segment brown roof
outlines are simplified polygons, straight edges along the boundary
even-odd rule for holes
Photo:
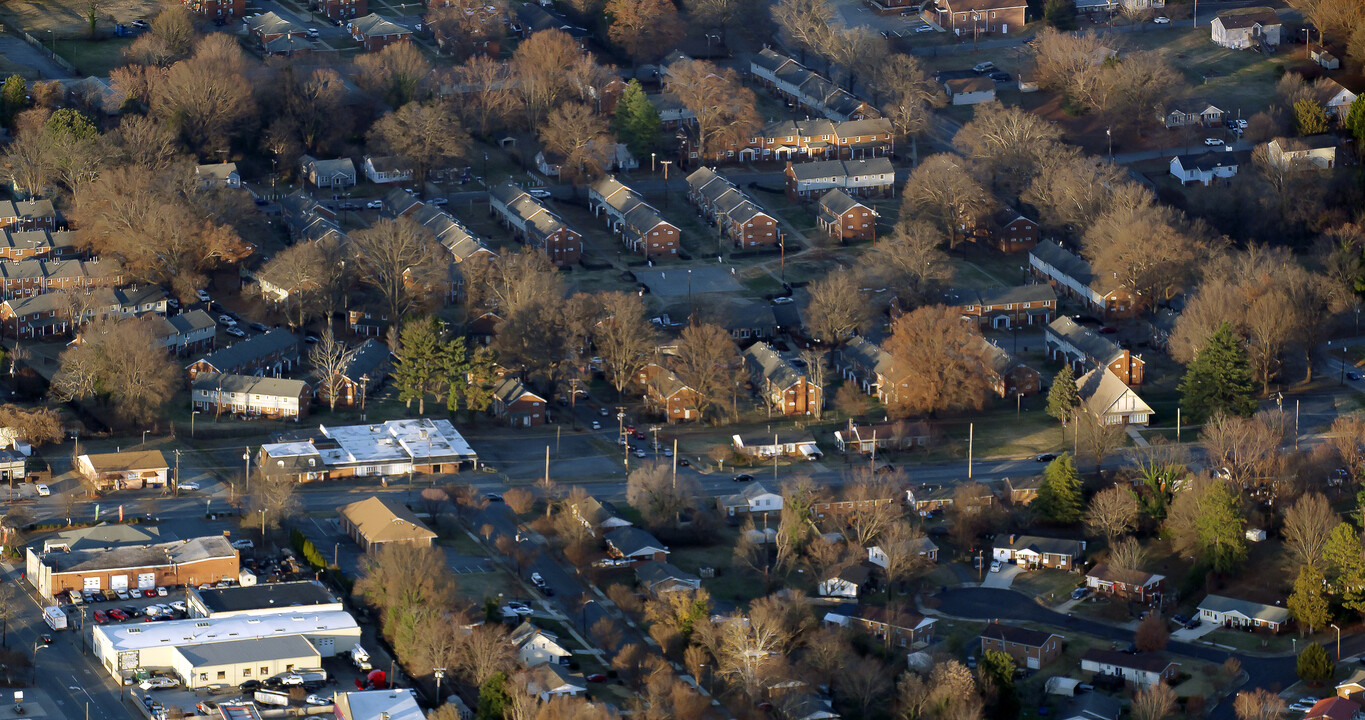
[[[1218,14],[1217,18],[1226,29],[1235,29],[1248,28],[1258,24],[1265,26],[1281,25],[1281,20],[1272,8],[1263,6],[1225,10]]]
[[[994,90],[996,84],[991,79],[984,77],[973,77],[971,78],[961,78],[948,80],[945,84],[949,92],[953,94],[972,92],[984,92],[990,90]]]
[[[84,456],[96,472],[104,473],[115,472],[126,472],[146,470],[166,470],[170,465],[160,450],[152,451],[136,451],[95,454],[89,454]]]
[[[982,632],[981,637],[999,640],[1005,642],[1033,647],[1042,647],[1053,637],[1062,637],[1051,633],[1030,630],[1013,626],[996,623],[990,625]]]
[[[437,535],[420,522],[414,513],[405,506],[376,496],[346,505],[339,509],[339,513],[358,529],[359,533],[371,543],[388,542],[399,542],[420,539],[434,539]]]

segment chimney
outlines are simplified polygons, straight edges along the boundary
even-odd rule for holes
[[[1018,536],[1012,533],[1009,537],[1009,541],[1012,546],[1015,542],[1017,542],[1017,538]]]

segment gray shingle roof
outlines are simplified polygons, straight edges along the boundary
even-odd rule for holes
[[[1249,618],[1283,624],[1289,620],[1290,614],[1286,608],[1245,600],[1212,594],[1210,594],[1197,606],[1201,610],[1207,609],[1218,613],[1237,612]]]
[[[192,385],[193,390],[216,391],[221,388],[225,392],[244,393],[274,397],[283,397],[298,398],[308,390],[309,386],[305,381],[279,378],[205,372],[197,375]]]
[[[226,372],[248,366],[277,352],[282,352],[287,355],[297,352],[298,338],[285,329],[276,328],[262,335],[254,336],[231,346],[213,352],[203,358],[206,363],[221,372]]]
[[[1106,365],[1123,356],[1124,350],[1088,327],[1081,326],[1068,317],[1062,316],[1053,321],[1047,328],[1047,332],[1068,343],[1089,357],[1094,358],[1097,363]]]
[[[860,177],[876,175],[894,175],[894,169],[889,158],[883,157],[853,160],[830,160],[801,163],[794,163],[792,167],[793,173],[798,181],[834,177]]]
[[[604,536],[608,543],[624,556],[629,557],[651,548],[666,551],[666,546],[649,533],[643,530],[632,527],[624,527],[611,531]]]
[[[1226,29],[1234,29],[1249,28],[1257,24],[1264,26],[1273,26],[1283,24],[1273,8],[1263,6],[1226,10],[1219,13],[1216,17]]]
[[[786,389],[798,384],[803,380],[804,376],[790,361],[780,355],[768,344],[760,341],[746,349],[744,353],[746,359],[749,363],[752,371],[763,377],[769,382],[780,389]]]
[[[212,667],[260,661],[281,660],[300,658],[317,658],[320,667],[320,652],[302,635],[287,635],[224,641],[179,647],[175,650],[188,661],[191,667]]]

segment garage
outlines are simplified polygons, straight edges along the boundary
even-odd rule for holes
[[[128,589],[128,575],[114,575],[110,577],[110,588],[116,591],[124,590]]]
[[[155,587],[156,576],[155,573],[141,573],[137,575],[137,588],[142,589],[150,589]]]
[[[101,586],[100,577],[87,577],[82,579],[82,589],[87,590],[100,590]]]
[[[335,639],[331,637],[315,637],[310,640],[312,644],[322,657],[330,657],[336,654],[334,649]]]

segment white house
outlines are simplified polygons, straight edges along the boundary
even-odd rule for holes
[[[847,567],[820,582],[818,589],[818,595],[825,597],[834,597],[856,599],[868,584],[871,578],[870,567],[860,564]]]
[[[1201,154],[1179,155],[1172,158],[1170,162],[1170,172],[1184,184],[1199,183],[1209,186],[1215,178],[1228,179],[1235,176],[1238,171],[1238,164],[1231,153],[1223,152],[1206,152]]]
[[[1218,595],[1210,594],[1198,605],[1199,617],[1202,621],[1216,625],[1237,628],[1265,628],[1277,633],[1290,621],[1290,614],[1287,608]]]
[[[377,157],[366,155],[363,160],[362,167],[365,176],[372,182],[378,184],[384,184],[410,181],[413,177],[411,169],[403,167],[398,158],[392,157]]]
[[[195,174],[199,179],[200,185],[205,188],[214,187],[241,188],[241,178],[235,163],[226,163],[204,164],[196,166]]]
[[[523,622],[512,633],[509,639],[517,651],[522,664],[528,667],[548,662],[558,664],[566,663],[572,653],[558,641],[558,637],[527,622]]]
[[[966,105],[994,101],[996,97],[994,81],[986,77],[972,77],[970,78],[958,78],[949,80],[944,83],[946,91],[953,105]]]
[[[301,380],[205,372],[197,375],[192,384],[192,401],[194,409],[205,412],[224,412],[280,418],[297,418],[302,414],[306,414],[311,393],[309,384]]]
[[[921,556],[925,556],[929,563],[933,564],[937,562],[938,547],[924,535],[909,541],[912,546],[910,550]],[[877,544],[866,548],[869,562],[884,569],[888,567],[888,558],[882,547]]]
[[[1332,134],[1320,134],[1311,136],[1292,138],[1275,138],[1267,144],[1269,162],[1278,169],[1300,171],[1309,170],[1332,169],[1335,165],[1338,141]]]
[[[1334,79],[1324,78],[1319,85],[1315,83],[1315,87],[1320,87],[1319,101],[1329,116],[1344,119],[1352,103],[1356,99],[1357,94],[1344,87]]]
[[[542,702],[548,702],[551,697],[562,696],[577,696],[586,692],[586,682],[579,676],[570,672],[564,667],[556,663],[542,663],[527,670],[525,674],[525,686],[527,692],[540,698]]]
[[[781,495],[768,490],[760,482],[752,482],[744,487],[739,493],[719,498],[719,505],[726,516],[733,517],[740,514],[748,514],[779,513],[783,506],[783,499]]]
[[[1263,43],[1270,46],[1280,45],[1282,24],[1278,16],[1272,8],[1263,6],[1227,10],[1219,13],[1211,23],[1212,41],[1218,45],[1232,49],[1247,49],[1255,47]]]
[[[1082,406],[1106,425],[1147,425],[1154,411],[1137,394],[1107,367],[1093,369],[1076,380]]]
[[[1151,652],[1134,654],[1092,648],[1083,655],[1081,661],[1081,668],[1083,672],[1119,677],[1136,686],[1147,687],[1175,677],[1180,666],[1158,653]]]
[[[992,559],[1002,562],[1014,561],[1021,566],[1032,568],[1044,567],[1054,569],[1071,570],[1085,549],[1084,541],[1026,535],[999,536],[992,550]]]

